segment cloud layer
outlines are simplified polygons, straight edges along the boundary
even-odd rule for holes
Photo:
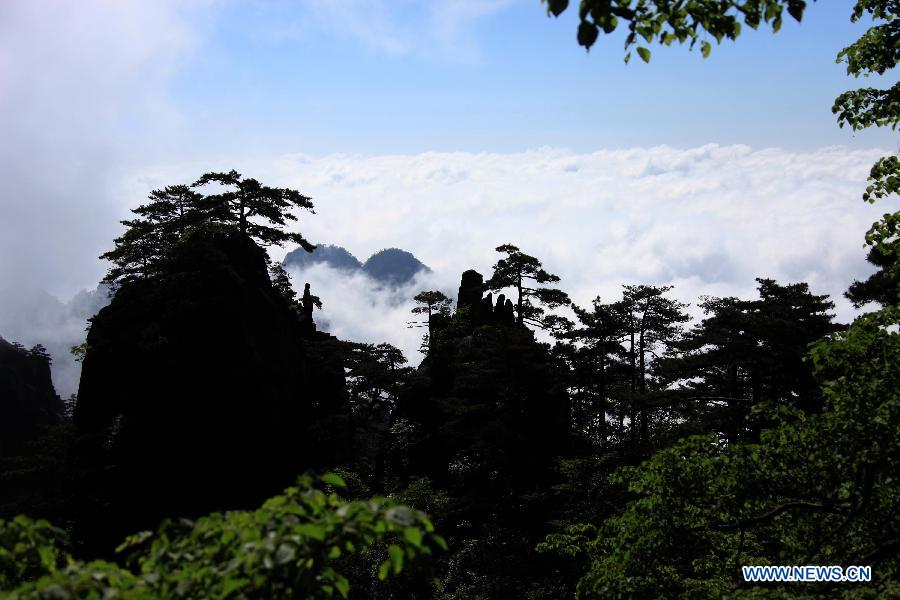
[[[246,161],[245,171],[314,196],[317,216],[301,215],[300,228],[310,239],[339,243],[361,256],[392,244],[409,250],[444,277],[444,286],[452,288],[460,272],[473,267],[488,275],[497,257],[492,248],[507,241],[542,259],[547,269],[562,276],[562,285],[578,303],[586,303],[598,294],[611,299],[625,283],[674,284],[678,297],[694,301],[700,294],[753,296],[756,276],[808,282],[815,291],[836,296],[839,317],[849,318],[853,311],[839,296],[852,280],[868,274],[862,235],[884,209],[859,200],[871,164],[883,152],[835,147],[804,153],[734,146],[709,145],[690,149],[655,147],[580,154],[548,148],[515,154],[431,153],[409,156],[291,156],[272,161]]]
[[[402,350],[410,364],[418,364],[421,358],[419,351],[424,331],[420,326],[408,326],[422,321],[421,315],[414,315],[410,312],[416,304],[412,299],[418,292],[424,290],[439,289],[449,296],[455,298],[457,287],[447,287],[448,278],[436,276],[434,272],[422,272],[406,285],[398,286],[387,286],[380,284],[362,272],[351,273],[334,269],[324,264],[318,264],[302,270],[294,269],[289,270],[294,288],[302,292],[305,283],[310,283],[312,293],[323,300],[323,309],[315,311],[314,318],[319,329],[330,333],[341,339],[375,344],[388,342]]]
[[[118,228],[117,217],[124,215],[116,196],[123,165],[136,151],[135,139],[144,139],[149,132],[164,137],[163,123],[172,123],[176,115],[167,97],[167,84],[176,60],[187,52],[192,40],[179,4],[173,0],[146,2],[131,1],[59,2],[10,1],[0,3],[0,143],[0,197],[2,204],[0,230],[0,282],[72,292],[85,283],[81,278],[88,263],[97,275],[99,266],[94,259]]]

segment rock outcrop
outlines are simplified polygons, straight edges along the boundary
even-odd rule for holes
[[[250,506],[280,490],[307,468],[325,468],[341,461],[349,450],[348,410],[343,368],[336,340],[307,323],[270,284],[263,250],[242,237],[197,233],[173,251],[162,277],[123,284],[110,303],[91,322],[74,420],[83,440],[80,451],[102,480],[84,483],[89,489],[103,489],[102,498],[84,510],[96,512],[86,522],[103,521],[111,537],[155,524],[160,517],[193,515],[214,510]]]
[[[0,338],[0,457],[17,454],[23,451],[26,444],[38,436],[41,427],[58,423],[63,415],[63,405],[52,384],[49,357],[38,348],[29,350]]]
[[[430,352],[415,373],[397,403],[392,468],[402,477],[426,476],[452,494],[468,497],[483,510],[492,511],[499,499],[513,490],[525,490],[546,480],[554,455],[567,446],[569,426],[568,395],[554,376],[548,346],[538,343],[528,328],[515,322],[512,303],[501,294],[494,302],[490,294],[483,298],[483,278],[477,271],[466,271],[461,278],[456,314],[435,330]]]

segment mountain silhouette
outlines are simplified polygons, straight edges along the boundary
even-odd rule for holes
[[[339,270],[355,271],[362,268],[362,263],[352,254],[343,247],[334,245],[319,244],[313,252],[309,253],[299,247],[287,254],[282,262],[285,268],[296,268],[301,269],[322,263]]]
[[[285,268],[303,269],[318,264],[324,264],[338,270],[350,273],[361,271],[376,281],[385,285],[398,286],[408,283],[420,272],[427,272],[431,270],[410,252],[397,248],[382,249],[374,254],[362,263],[351,253],[341,246],[321,244],[311,254],[299,248],[288,253],[282,262]]]

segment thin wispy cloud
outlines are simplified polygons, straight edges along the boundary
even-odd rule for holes
[[[277,2],[260,11],[258,25],[261,29],[261,34],[271,38],[300,39],[325,32],[335,38],[389,56],[407,56],[434,57],[455,62],[477,60],[481,55],[480,46],[476,32],[478,22],[507,8],[517,0],[456,0],[424,3],[408,1],[368,0],[304,0],[287,4]]]

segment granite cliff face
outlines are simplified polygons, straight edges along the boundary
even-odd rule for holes
[[[161,517],[251,505],[279,491],[303,470],[338,463],[348,450],[347,400],[343,369],[335,338],[309,328],[270,283],[263,249],[238,235],[196,234],[173,251],[163,277],[123,284],[110,303],[91,322],[75,415],[77,429],[82,438],[80,453],[100,477],[101,499],[84,508],[119,534],[156,522]]]
[[[0,457],[17,454],[23,451],[25,444],[35,439],[39,434],[41,426],[57,424],[61,419],[63,412],[63,405],[52,384],[49,358],[37,348],[30,351],[0,338]]]

